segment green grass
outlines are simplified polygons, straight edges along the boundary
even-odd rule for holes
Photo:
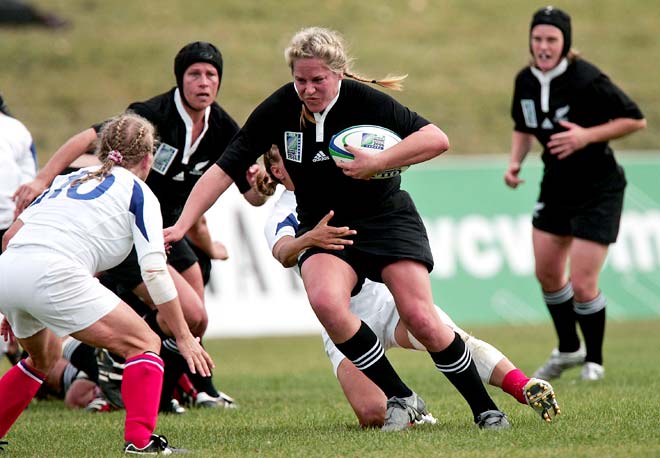
[[[446,130],[452,143],[452,153],[508,153],[512,126],[509,111],[514,74],[528,61],[527,34],[532,12],[545,3],[522,0],[327,0],[319,3],[300,0],[205,0],[189,1],[167,0],[43,0],[32,2],[72,20],[73,28],[55,33],[39,29],[0,29],[0,88],[14,112],[33,131],[42,164],[69,136],[124,109],[130,101],[146,99],[173,86],[173,56],[184,43],[194,40],[208,40],[220,45],[225,58],[225,72],[219,101],[241,123],[262,99],[291,78],[283,60],[283,50],[292,34],[302,26],[321,25],[341,30],[347,38],[356,61],[355,70],[377,78],[389,73],[409,73],[405,91],[395,96]],[[563,0],[555,4],[568,10],[573,18],[574,44],[637,101],[649,120],[649,129],[615,143],[617,149],[657,149],[660,142],[660,107],[656,77],[660,72],[660,40],[656,39],[660,24],[660,3],[655,0],[583,0],[579,2]]]
[[[208,346],[218,365],[216,380],[221,389],[237,398],[241,409],[234,411],[191,410],[184,416],[160,416],[158,430],[175,444],[195,449],[195,456],[341,457],[432,456],[470,457],[542,457],[573,456],[577,457],[660,456],[660,436],[658,418],[660,368],[656,351],[660,346],[660,320],[643,322],[609,323],[605,348],[607,376],[602,383],[585,384],[579,381],[579,369],[570,370],[553,383],[563,412],[552,424],[545,424],[527,407],[519,404],[498,389],[490,389],[495,401],[509,416],[514,428],[500,433],[479,431],[471,422],[467,406],[444,378],[433,367],[425,354],[399,350],[390,352],[392,361],[404,378],[425,400],[440,422],[436,427],[427,425],[401,433],[387,434],[374,430],[361,430],[342,394],[322,350],[320,337],[233,339],[208,341]],[[9,433],[11,457],[38,457],[118,456],[122,441],[123,413],[95,414],[66,410],[60,401],[34,402]],[[482,327],[469,330],[496,345],[529,374],[547,357],[553,339],[549,324],[541,327]]]

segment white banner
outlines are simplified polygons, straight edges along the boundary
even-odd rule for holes
[[[293,269],[285,269],[271,256],[264,234],[264,222],[279,194],[271,198],[263,207],[253,207],[244,199],[235,186],[231,186],[206,214],[212,238],[226,244],[230,258],[225,261],[214,261],[210,280],[206,290],[206,306],[209,316],[208,337],[232,337],[243,336],[309,334],[320,333],[321,327],[308,302],[300,277]]]

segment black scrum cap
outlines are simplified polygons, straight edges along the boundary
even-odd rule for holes
[[[566,56],[570,50],[572,41],[571,32],[571,20],[569,15],[562,10],[551,6],[547,6],[536,11],[533,16],[530,27],[530,35],[533,28],[538,25],[551,25],[558,28],[563,33],[564,43],[562,52],[562,56]]]
[[[204,62],[213,65],[217,70],[219,78],[222,79],[223,66],[223,62],[221,53],[217,47],[210,43],[198,41],[185,45],[177,54],[174,61],[174,71],[178,88],[183,96],[183,91],[182,82],[185,71],[192,65],[199,62]]]

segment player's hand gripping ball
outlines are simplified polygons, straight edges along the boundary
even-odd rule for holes
[[[345,149],[345,145],[348,145],[361,148],[375,153],[379,153],[400,142],[401,138],[394,132],[383,127],[372,125],[360,125],[347,128],[332,136],[329,146],[329,153],[336,163],[352,161],[355,156]],[[399,175],[410,167],[406,165],[385,170],[376,174],[371,178],[380,179],[391,178]]]

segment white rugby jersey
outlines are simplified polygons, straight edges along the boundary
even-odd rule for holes
[[[275,244],[284,236],[288,236],[295,237],[299,224],[297,217],[296,208],[297,204],[295,195],[293,191],[285,190],[275,204],[268,218],[265,223],[264,230],[265,235],[271,254]]]
[[[164,253],[163,227],[159,201],[144,182],[131,172],[121,167],[114,167],[111,174],[102,181],[95,179],[71,187],[71,182],[89,171],[95,170],[100,166],[92,166],[69,174],[56,177],[52,185],[27,208],[19,217],[25,224],[10,241],[8,248],[29,245],[46,247],[78,260],[92,273],[106,270],[118,264],[126,258],[134,242],[139,260],[148,253],[157,252]]]
[[[35,177],[37,168],[36,155],[32,137],[27,128],[18,120],[0,113],[0,229],[7,229],[13,221],[15,205],[12,199],[14,193],[20,185],[30,181]]]
[[[285,190],[273,207],[264,227],[265,236],[271,253],[275,244],[283,237],[288,236],[295,237],[299,224],[296,211],[297,203],[294,191]],[[350,299],[350,310],[362,319],[385,307],[393,298],[388,289],[384,284],[365,279],[364,283],[359,293]],[[300,274],[299,268],[295,266],[296,273]]]

